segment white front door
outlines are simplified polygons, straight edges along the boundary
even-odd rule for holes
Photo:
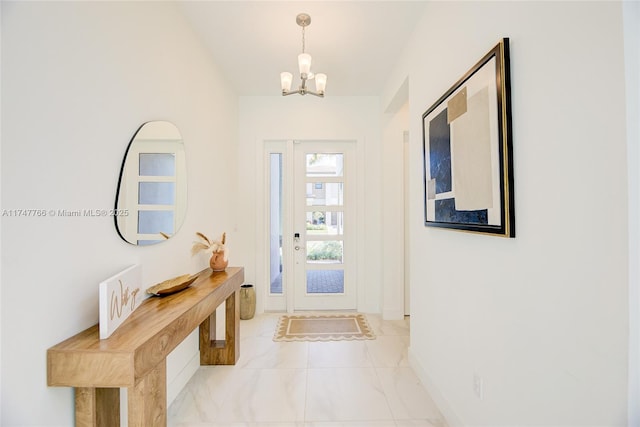
[[[293,164],[294,173],[293,192],[292,244],[293,250],[293,276],[294,310],[332,310],[357,309],[356,295],[355,266],[356,249],[355,202],[356,176],[355,141],[321,141],[297,142],[293,144],[294,149]]]

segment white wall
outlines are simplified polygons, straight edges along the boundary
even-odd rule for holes
[[[129,140],[143,121],[168,119],[177,125],[184,139],[187,159],[189,204],[186,220],[180,232],[168,242],[154,247],[133,247],[118,238],[112,218],[2,217],[2,360],[2,425],[68,426],[73,424],[72,389],[46,387],[46,349],[98,321],[98,282],[133,263],[142,263],[145,286],[206,267],[206,260],[189,256],[195,230],[214,235],[227,230],[232,255],[237,245],[232,228],[236,198],[235,180],[227,178],[236,175],[237,98],[226,83],[207,52],[172,4],[149,2],[2,2],[2,209],[104,209],[113,207],[120,165]],[[173,361],[183,363],[197,351],[197,344]],[[172,365],[169,375],[180,377],[180,368]]]
[[[256,285],[258,313],[264,310],[264,294],[269,284],[268,277],[263,275],[257,264],[265,262],[261,246],[258,250],[257,225],[263,218],[257,217],[264,195],[257,192],[262,183],[261,172],[263,166],[258,164],[256,153],[261,153],[263,140],[359,139],[361,145],[360,150],[363,156],[359,159],[358,208],[365,210],[364,222],[358,224],[358,246],[365,249],[359,253],[358,286],[361,311],[379,312],[381,288],[380,250],[381,244],[380,191],[381,179],[380,110],[378,97],[327,97],[323,99],[310,96],[296,96],[285,97],[240,97],[239,120],[239,193],[241,197],[238,214],[239,230],[239,243],[243,248],[241,263],[245,268],[245,280]]]
[[[621,4],[616,2],[430,2],[405,54],[410,84],[411,158],[411,337],[410,360],[446,414],[451,425],[480,426],[535,425],[624,426],[627,420],[628,299],[627,222],[627,181],[623,41]],[[516,236],[515,240],[423,227],[422,113],[504,36],[511,40]],[[474,395],[472,386],[475,373],[484,379],[484,401]]]

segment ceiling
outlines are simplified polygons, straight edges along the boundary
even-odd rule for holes
[[[326,96],[351,96],[380,95],[384,84],[408,40],[417,21],[421,18],[426,2],[420,1],[237,1],[185,1],[179,3],[179,7],[210,50],[215,61],[240,96],[274,96],[280,94],[280,72],[287,71],[294,73],[293,89],[298,86],[297,56],[302,50],[302,29],[296,23],[297,14],[303,12],[311,15],[311,25],[306,28],[306,52],[312,54],[312,72],[328,74]]]

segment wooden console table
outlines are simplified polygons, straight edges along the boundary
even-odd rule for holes
[[[48,349],[47,354],[47,381],[49,386],[62,386],[75,387],[75,426],[120,427],[120,404],[119,387],[128,387],[128,426],[133,427],[145,427],[166,426],[166,356],[198,326],[200,337],[200,365],[235,364],[239,357],[239,291],[244,279],[244,269],[240,267],[228,267],[225,272],[213,272],[209,269],[204,270],[190,287],[178,293],[159,298],[155,297],[146,299],[109,338],[100,341],[98,324]],[[225,341],[215,341],[215,309],[226,300]]]

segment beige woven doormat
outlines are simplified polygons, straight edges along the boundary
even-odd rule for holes
[[[329,314],[327,315],[284,315],[280,317],[273,340],[276,341],[323,341],[346,340],[356,340],[375,339],[375,336],[370,327],[365,316],[361,314]]]

